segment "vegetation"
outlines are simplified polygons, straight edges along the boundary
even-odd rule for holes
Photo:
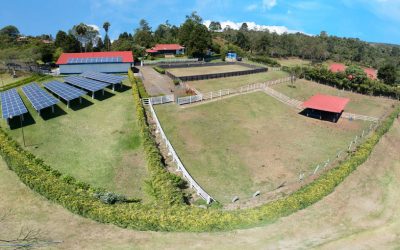
[[[0,128],[0,153],[7,164],[20,178],[25,184],[48,199],[58,203],[73,212],[104,223],[113,223],[119,226],[145,230],[184,231],[210,231],[225,230],[259,224],[263,222],[271,221],[304,208],[318,201],[334,190],[336,186],[361,164],[367,160],[374,147],[383,134],[387,132],[400,112],[400,108],[396,109],[379,127],[376,132],[361,145],[351,156],[338,167],[329,171],[317,180],[298,191],[281,199],[253,209],[228,212],[211,209],[206,210],[188,206],[182,204],[183,200],[182,194],[177,188],[177,178],[166,171],[161,162],[161,157],[147,125],[137,88],[133,84],[133,89],[138,121],[140,125],[151,179],[148,184],[149,188],[157,199],[156,204],[126,203],[106,204],[94,196],[99,191],[84,183],[80,182],[53,169],[42,161],[22,148]],[[133,73],[129,72],[130,79],[134,82]]]
[[[166,69],[165,71],[165,69],[158,66],[156,66],[152,68],[154,69],[154,70],[161,74],[165,74]]]
[[[28,83],[35,82],[41,82],[52,78],[52,76],[48,75],[33,74],[32,76],[28,77],[0,87],[0,91],[4,91],[9,89],[18,87],[24,85]]]

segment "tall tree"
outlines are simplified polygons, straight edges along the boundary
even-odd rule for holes
[[[12,25],[7,25],[9,26],[6,26],[1,29],[0,30],[0,35],[4,35],[8,36],[12,38],[16,38],[20,33],[17,27],[16,27]]]
[[[384,82],[386,84],[390,85],[394,85],[396,84],[397,74],[395,66],[390,64],[386,64],[385,66],[381,67],[378,71],[378,78]]]
[[[222,28],[220,22],[212,21],[211,22],[209,25],[209,29],[214,32],[222,30]]]
[[[80,42],[71,34],[67,34],[66,32],[62,31],[58,31],[56,35],[54,46],[61,48],[63,52],[79,52],[80,50]]]
[[[245,32],[249,31],[248,30],[248,26],[246,22],[242,23],[242,24],[239,30]]]
[[[109,28],[111,25],[108,21],[104,22],[103,27],[104,31],[105,29],[106,35],[105,33],[104,43],[107,50],[110,51],[110,48],[111,42],[108,35]]]
[[[85,52],[86,50],[86,44],[90,41],[93,43],[91,44],[96,44],[96,42],[99,37],[99,31],[92,27],[83,23],[80,23],[80,24],[73,26],[73,27],[70,32],[70,33],[76,37],[85,48]]]
[[[148,48],[152,47],[154,44],[154,38],[151,31],[151,28],[146,20],[142,19],[139,23],[139,27],[135,30],[134,39],[135,43],[140,46]]]

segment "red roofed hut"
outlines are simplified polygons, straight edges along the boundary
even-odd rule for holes
[[[149,49],[146,50],[146,52],[152,55],[177,55],[184,54],[185,52],[185,47],[182,46],[178,44],[156,44],[153,48]]]
[[[306,109],[302,112],[309,116],[319,118],[319,119],[330,120],[334,122],[337,122],[344,110],[346,106],[350,100],[347,98],[318,94],[305,101],[302,106]]]
[[[134,62],[132,51],[112,51],[110,52],[96,52],[74,53],[62,53],[56,63],[59,66],[61,74],[77,74],[90,71],[92,72],[113,73],[126,73],[131,66]]]

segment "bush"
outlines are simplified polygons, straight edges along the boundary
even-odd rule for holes
[[[281,66],[279,62],[271,58],[264,56],[250,56],[249,55],[248,60],[259,63],[264,64],[271,67],[279,67]]]
[[[179,85],[180,84],[180,80],[178,79],[173,79],[173,82],[175,86]]]
[[[29,77],[4,86],[0,87],[0,91],[3,91],[18,87],[32,82],[41,82],[52,78],[52,76],[51,75],[47,75],[35,74]]]
[[[157,66],[156,66],[152,68],[154,69],[154,70],[161,74],[165,74],[165,69]]]

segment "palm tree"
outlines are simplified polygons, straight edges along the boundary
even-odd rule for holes
[[[106,45],[108,52],[110,49],[110,40],[108,36],[108,32],[109,28],[111,25],[107,20],[105,23],[104,21],[103,27],[106,33],[106,35],[104,41]]]

